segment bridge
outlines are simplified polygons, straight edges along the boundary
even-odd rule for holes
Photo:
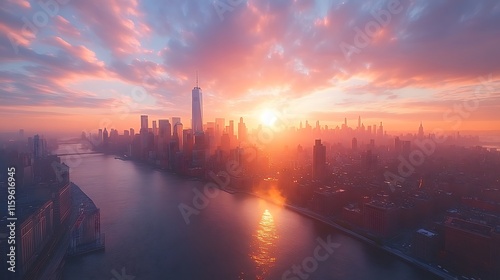
[[[63,152],[58,154],[54,154],[52,155],[59,156],[65,156],[82,155],[95,154],[99,154],[103,153],[95,150],[99,147],[89,139],[87,138],[71,138],[73,139],[58,140],[58,144],[75,144],[90,145],[92,150],[88,152],[78,152],[77,149],[66,149],[66,151],[61,151]]]
[[[92,151],[94,152],[90,152],[76,153],[67,153],[57,154],[53,154],[56,156],[64,156],[79,155],[96,154],[102,154],[102,152]]]

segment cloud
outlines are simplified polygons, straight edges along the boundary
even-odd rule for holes
[[[110,50],[115,57],[121,57],[140,52],[141,44],[141,38],[147,35],[150,31],[149,27],[141,21],[141,14],[138,1],[130,1],[112,0],[104,2],[96,0],[91,0],[87,1],[74,1],[70,3],[79,16],[79,20],[89,28],[99,39],[103,46]]]
[[[302,108],[312,113],[339,110],[339,103],[354,112],[356,104],[375,114],[378,108],[367,107],[370,102],[389,114],[404,114],[394,111],[397,107],[426,112],[441,110],[454,102],[471,96],[479,77],[491,76],[498,80],[500,8],[498,1],[418,1],[400,0],[401,12],[390,14],[390,19],[369,38],[369,42],[347,58],[339,45],[343,43],[355,46],[357,31],[377,22],[376,14],[386,10],[390,1],[274,1],[254,0],[244,1],[225,12],[222,21],[211,1],[96,1],[72,1],[51,20],[48,27],[35,34],[23,27],[23,15],[31,16],[35,9],[28,2],[8,0],[0,12],[0,78],[6,84],[1,93],[2,99],[9,97],[9,105],[20,106],[23,102],[37,106],[55,105],[58,100],[69,106],[103,106],[109,97],[101,98],[81,86],[88,80],[110,80],[129,87],[142,86],[155,101],[148,106],[189,112],[189,97],[198,70],[200,83],[205,95],[205,104],[222,115],[226,110],[244,114],[261,107],[279,104],[309,96],[322,99],[314,103],[322,108]],[[483,108],[499,108],[497,91],[483,100],[493,100]],[[111,86],[98,92],[118,92],[124,89]],[[17,54],[11,45],[17,43]],[[358,85],[352,80],[363,80]],[[414,95],[421,89],[421,96]]]
[[[80,32],[72,23],[62,16],[58,15],[54,17],[54,20],[58,35],[63,37],[67,37],[75,39],[81,37],[81,33]]]
[[[46,80],[41,80],[37,77],[9,72],[0,71],[0,82],[3,86],[0,90],[0,98],[2,101],[2,106],[35,106],[46,107],[51,106],[69,108],[67,107],[90,108],[108,108],[113,101],[112,99],[101,98],[95,97],[90,93],[74,90]]]

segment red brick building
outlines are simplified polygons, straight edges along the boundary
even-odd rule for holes
[[[380,201],[375,200],[365,204],[363,216],[363,226],[372,233],[381,237],[387,237],[391,235],[398,229],[399,213],[399,208],[393,202]]]
[[[456,218],[448,218],[445,224],[445,245],[446,261],[457,270],[474,275],[487,278],[493,275],[495,270],[500,266],[498,255],[499,249],[499,240],[500,236],[492,227],[477,223]]]

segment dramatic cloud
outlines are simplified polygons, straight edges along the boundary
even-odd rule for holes
[[[206,120],[219,116],[230,118],[253,116],[266,109],[291,111],[296,123],[302,118],[316,118],[334,124],[340,123],[343,115],[363,115],[372,119],[406,121],[443,121],[442,113],[458,103],[475,98],[480,101],[481,108],[470,117],[470,121],[500,120],[499,84],[500,66],[500,3],[496,1],[425,1],[421,0],[361,1],[252,0],[242,1],[124,1],[70,1],[49,12],[37,1],[17,1],[7,0],[0,9],[0,78],[3,86],[0,92],[1,106],[8,106],[11,113],[18,105],[103,108],[126,100],[134,102],[131,93],[135,90],[145,91],[148,101],[132,110],[160,117],[169,117],[174,114],[190,119],[190,91],[199,72],[199,85],[203,88]],[[46,21],[42,26],[36,16],[46,15]],[[479,86],[488,94],[475,95]]]

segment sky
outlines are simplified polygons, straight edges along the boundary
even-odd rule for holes
[[[140,128],[140,114],[148,114],[150,120],[165,119],[180,115],[185,127],[190,127],[191,91],[196,84],[196,72],[203,92],[204,122],[220,117],[237,121],[242,116],[250,127],[265,122],[261,116],[275,115],[298,128],[300,120],[334,127],[343,123],[345,116],[354,128],[360,115],[365,126],[383,123],[387,131],[416,131],[421,121],[426,129],[463,130],[500,130],[500,1],[414,1],[252,0],[189,1],[51,0],[32,1],[22,0],[0,0],[0,131],[16,131],[22,128],[28,131],[94,131],[103,127],[119,129]]]

